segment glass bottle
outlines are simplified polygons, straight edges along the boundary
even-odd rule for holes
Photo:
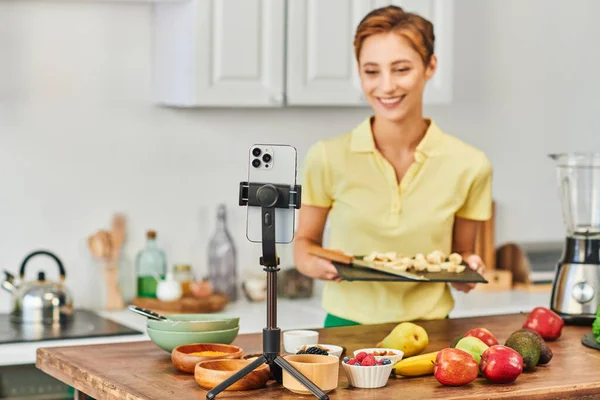
[[[209,280],[215,292],[220,292],[228,296],[230,301],[236,301],[238,296],[237,279],[236,252],[233,241],[227,229],[226,222],[226,209],[224,204],[219,204],[217,212],[217,221],[215,231],[209,242],[208,257],[208,270]]]
[[[175,264],[173,267],[173,274],[176,281],[180,282],[182,289],[182,295],[187,295],[190,291],[190,284],[194,281],[194,277],[191,269],[191,265],[187,264]]]
[[[145,297],[156,298],[157,278],[164,279],[167,272],[167,263],[165,251],[157,247],[156,240],[156,232],[151,230],[147,232],[147,240],[146,247],[139,252],[136,257],[137,283],[137,293],[138,297]]]

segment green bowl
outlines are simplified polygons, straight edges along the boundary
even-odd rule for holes
[[[147,327],[152,329],[159,330],[177,332],[220,331],[234,328],[238,326],[240,317],[226,314],[176,314],[167,316],[168,320],[159,320],[147,319]]]
[[[240,327],[236,327],[231,329],[215,331],[187,332],[175,332],[160,330],[156,330],[151,328],[147,328],[147,331],[150,338],[158,347],[170,353],[171,353],[173,349],[181,345],[200,343],[208,343],[231,344],[237,336]]]

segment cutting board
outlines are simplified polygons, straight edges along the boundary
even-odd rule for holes
[[[175,301],[163,301],[153,298],[144,298],[138,297],[133,300],[133,305],[143,308],[147,308],[160,313],[209,313],[218,312],[224,309],[228,302],[227,296],[219,293],[214,293],[206,297],[199,298],[191,295],[187,295]]]
[[[588,347],[600,350],[600,343],[597,342],[595,336],[593,332],[590,332],[582,337],[582,344],[583,344]]]
[[[327,249],[317,246],[311,246],[308,253],[330,260],[336,268],[340,277],[344,280],[351,281],[388,281],[411,282],[442,282],[485,283],[489,282],[483,276],[470,268],[463,262],[465,269],[459,273],[444,271],[435,272],[421,271],[410,271],[402,272],[390,267],[369,262],[363,260],[361,256],[356,256],[348,255],[338,251]]]
[[[462,273],[453,273],[445,271],[435,272],[418,272],[424,279],[418,280],[396,275],[382,271],[373,270],[362,267],[351,266],[335,262],[333,262],[342,280],[351,281],[368,281],[411,282],[423,281],[424,282],[451,282],[474,283],[489,283],[486,279],[475,271],[467,267]]]

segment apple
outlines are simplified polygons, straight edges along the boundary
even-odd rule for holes
[[[465,333],[464,337],[473,336],[481,340],[490,347],[498,344],[498,342],[494,335],[486,328],[476,328],[472,329]]]
[[[460,349],[454,348],[447,348],[442,350],[437,354],[434,366],[434,377],[442,384],[448,386],[460,386],[465,385],[473,381],[478,377],[479,369],[478,364],[470,354]]]
[[[482,374],[485,378],[495,383],[513,383],[523,371],[523,358],[518,352],[508,347],[501,345],[495,345],[490,347],[482,353],[479,367]]]
[[[472,355],[476,362],[479,364],[482,353],[490,347],[478,338],[473,336],[469,336],[463,338],[459,340],[455,347],[464,351]]]

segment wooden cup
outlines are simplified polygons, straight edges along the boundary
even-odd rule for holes
[[[334,356],[315,355],[307,354],[293,355],[284,356],[286,360],[299,371],[322,390],[327,393],[337,388],[339,375],[339,358]],[[303,394],[312,394],[303,385],[285,371],[283,371],[283,386],[294,393]]]

